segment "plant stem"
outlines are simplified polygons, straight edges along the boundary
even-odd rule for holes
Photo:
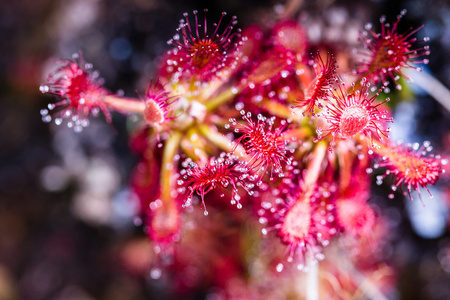
[[[413,82],[425,91],[441,104],[445,109],[450,112],[450,91],[438,80],[433,76],[425,71],[419,72],[415,70],[409,69],[404,70],[405,74],[413,80]]]
[[[174,156],[176,155],[181,138],[181,132],[174,132],[166,142],[165,144],[162,161],[160,178],[161,190],[161,199],[172,199],[171,192],[176,189],[173,175],[175,171],[174,160]]]
[[[233,98],[236,94],[236,92],[233,92],[232,89],[227,89],[226,91],[220,94],[216,97],[207,101],[205,104],[207,111],[211,111],[215,109],[222,104],[227,102]]]
[[[308,270],[307,274],[306,287],[306,300],[318,300],[319,298],[319,263],[315,261],[311,258],[308,258],[307,261]]]
[[[211,128],[211,126],[204,124],[203,124],[199,126],[199,132],[211,142],[218,147],[227,152],[228,152],[232,151],[233,147],[234,146],[230,143],[233,141],[230,140],[218,131],[215,129]],[[244,158],[244,160],[250,161],[249,160],[251,159],[245,154],[245,150],[242,145],[237,145],[236,149],[234,151],[238,155]]]
[[[180,146],[184,153],[189,157],[195,162],[202,161],[208,161],[208,156],[205,151],[206,146],[202,139],[199,138],[200,132],[199,134],[198,128],[194,127],[189,129],[185,135],[181,140]]]
[[[327,151],[327,145],[323,142],[319,142],[316,146],[313,153],[312,158],[308,166],[306,174],[304,180],[305,189],[305,193],[308,191],[312,193],[313,188],[318,179],[320,172],[321,165]]]
[[[104,103],[108,106],[106,107],[116,110],[120,112],[129,112],[133,113],[144,114],[143,113],[145,109],[145,103],[142,101],[137,100],[132,98],[124,98],[113,95],[106,95],[103,99]]]

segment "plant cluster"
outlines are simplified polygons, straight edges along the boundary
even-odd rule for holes
[[[89,125],[89,115],[102,112],[107,122],[111,121],[111,111],[141,115],[142,123],[134,132],[131,144],[141,157],[131,178],[131,186],[140,199],[140,212],[146,232],[161,256],[173,257],[168,265],[177,264],[177,248],[196,253],[188,243],[197,243],[197,248],[212,247],[207,240],[197,240],[186,228],[195,218],[197,235],[205,239],[229,226],[230,221],[259,227],[260,237],[279,241],[285,245],[285,255],[275,267],[280,272],[287,263],[303,270],[326,258],[325,249],[340,240],[351,238],[359,256],[378,243],[383,234],[383,218],[370,202],[370,181],[375,174],[377,183],[392,182],[390,199],[399,190],[410,197],[438,181],[446,161],[431,153],[430,143],[407,145],[390,140],[388,126],[393,120],[386,96],[392,83],[398,90],[405,69],[417,69],[428,62],[427,38],[420,40],[414,37],[419,28],[400,33],[398,25],[405,11],[390,25],[382,16],[380,33],[370,23],[360,35],[361,48],[348,54],[338,45],[312,43],[301,24],[293,20],[283,20],[268,28],[256,25],[237,30],[237,19],[223,13],[217,23],[209,24],[206,9],[203,15],[194,10],[193,16],[185,13],[174,36],[167,43],[172,47],[161,61],[157,77],[150,82],[142,99],[127,98],[106,90],[101,79],[83,59],[80,52],[70,60],[61,60],[58,67],[40,88],[41,92],[55,95],[59,100],[41,111],[43,121],[66,125],[78,131]],[[340,68],[338,57],[347,65],[354,62],[354,68]],[[227,214],[229,223],[221,217],[213,217],[220,212]],[[276,252],[267,260],[268,264],[278,260]],[[363,56],[363,60],[355,61],[355,55]],[[195,216],[200,209],[205,216]]]

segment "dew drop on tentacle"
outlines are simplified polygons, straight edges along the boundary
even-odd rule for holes
[[[150,277],[155,280],[160,279],[162,274],[162,270],[159,268],[155,267],[150,270]]]
[[[278,272],[282,272],[284,268],[284,265],[282,263],[278,263],[276,266],[276,271]]]

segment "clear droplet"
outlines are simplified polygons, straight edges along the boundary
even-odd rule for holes
[[[138,226],[142,225],[142,219],[139,217],[135,217],[133,220],[133,224],[136,226]]]
[[[46,115],[42,117],[43,122],[47,123],[51,122],[52,119],[50,115]]]
[[[45,93],[49,92],[49,87],[46,85],[41,85],[40,87],[40,91],[43,93]]]
[[[282,263],[278,263],[280,264],[277,264],[276,269],[277,272],[282,272],[284,268],[284,265]]]
[[[162,274],[162,273],[161,269],[157,268],[152,268],[150,272],[150,276],[151,278],[156,280],[160,278]]]

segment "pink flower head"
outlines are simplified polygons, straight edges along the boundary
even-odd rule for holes
[[[389,128],[384,128],[384,124],[388,122],[393,122],[392,118],[388,116],[388,110],[380,112],[377,107],[388,101],[389,98],[378,104],[373,103],[383,88],[379,90],[377,94],[371,97],[369,95],[369,90],[370,84],[363,78],[360,89],[355,89],[354,83],[352,93],[348,93],[345,89],[345,84],[341,83],[336,90],[335,88],[330,98],[331,102],[327,106],[326,112],[322,115],[327,121],[328,125],[327,129],[317,128],[318,137],[315,141],[322,140],[329,136],[332,136],[330,151],[335,144],[336,137],[344,139],[352,137],[359,133],[363,135],[370,141],[369,146],[373,148],[373,136],[380,140],[388,136]]]
[[[237,204],[238,209],[242,209],[242,205],[239,202],[241,198],[238,193],[238,187],[241,187],[250,194],[252,194],[251,188],[253,187],[253,184],[249,183],[248,180],[249,175],[235,157],[222,153],[219,158],[211,158],[207,161],[200,161],[197,165],[189,159],[184,162],[183,165],[186,169],[180,170],[181,179],[177,181],[182,188],[187,189],[188,195],[184,206],[191,206],[193,195],[195,193],[200,195],[205,215],[209,214],[206,209],[204,198],[206,194],[217,187],[222,186],[224,189],[231,185],[232,191],[232,195],[231,204]]]
[[[150,83],[146,91],[145,98],[145,108],[143,114],[146,122],[150,125],[158,129],[165,126],[167,121],[171,120],[175,117],[174,114],[174,104],[178,101],[179,97],[177,96],[173,96],[170,92],[165,90],[163,85],[158,82],[154,84]]]
[[[432,148],[429,141],[425,141],[421,147],[418,143],[405,145],[400,143],[396,144],[392,143],[378,146],[374,152],[381,156],[381,161],[375,165],[376,168],[381,167],[387,167],[386,174],[377,176],[377,184],[381,184],[383,179],[388,175],[393,174],[395,178],[395,182],[391,187],[394,192],[401,184],[405,185],[410,199],[412,190],[416,190],[420,196],[420,187],[425,188],[432,197],[432,195],[426,186],[435,184],[439,178],[440,174],[444,172],[443,166],[447,164],[447,160],[443,160],[440,156],[428,155]],[[393,193],[388,197],[393,198]]]
[[[180,26],[177,30],[181,35],[177,34],[168,43],[177,47],[170,51],[167,64],[173,68],[175,77],[195,78],[206,82],[218,77],[223,77],[230,69],[234,68],[239,57],[239,45],[242,44],[240,29],[233,31],[237,21],[234,15],[230,22],[220,34],[219,29],[226,12],[223,12],[219,22],[212,25],[212,30],[208,31],[208,27],[206,19],[206,14],[207,10],[205,8],[205,18],[203,24],[199,21],[197,16],[198,12],[194,11],[195,24],[192,28],[187,13],[184,13],[185,21],[181,20]]]
[[[49,112],[55,110],[55,122],[57,125],[61,124],[63,118],[68,118],[68,127],[73,127],[75,131],[80,131],[89,124],[88,117],[91,112],[95,115],[101,110],[104,114],[107,121],[111,123],[111,117],[106,105],[103,101],[103,97],[109,93],[107,90],[102,87],[103,82],[98,77],[98,72],[89,72],[93,65],[84,62],[81,52],[73,55],[73,60],[61,60],[62,65],[48,76],[47,83],[40,86],[41,93],[48,93],[59,96],[62,100],[54,104],[49,104],[47,109],[40,110],[44,122],[49,122],[53,119]]]
[[[332,85],[336,80],[336,72],[337,64],[336,60],[333,55],[334,54],[327,53],[327,58],[325,63],[322,59],[318,51],[317,54],[314,61],[315,61],[314,66],[316,77],[310,84],[306,90],[304,99],[297,99],[294,103],[296,107],[300,108],[305,107],[305,113],[309,114],[314,116],[314,111],[316,107],[321,108],[322,106],[319,101],[327,98],[332,89]]]
[[[354,73],[368,77],[370,82],[387,84],[388,76],[395,82],[399,79],[399,75],[406,77],[401,68],[416,68],[414,64],[428,64],[428,59],[415,60],[430,53],[428,45],[420,48],[415,48],[414,44],[420,42],[429,41],[428,37],[420,40],[410,37],[424,26],[423,25],[416,29],[410,28],[406,33],[402,34],[398,33],[397,27],[402,17],[407,12],[404,9],[397,17],[397,21],[391,25],[385,22],[385,16],[380,17],[381,29],[381,33],[376,33],[372,28],[370,23],[365,26],[366,30],[361,35],[360,39],[365,47],[368,51],[363,53],[363,58]],[[397,84],[397,88],[401,90],[401,85]]]
[[[287,146],[287,140],[283,137],[283,133],[288,125],[289,121],[283,120],[280,122],[280,126],[272,130],[275,123],[275,117],[267,118],[259,114],[256,122],[251,119],[251,112],[245,113],[242,109],[241,113],[247,124],[240,124],[233,118],[229,120],[235,128],[234,132],[244,134],[234,141],[233,151],[235,151],[240,142],[244,146],[245,152],[250,158],[246,166],[250,170],[256,173],[261,173],[261,178],[270,167],[270,178],[272,181],[274,172],[280,177],[284,176],[282,164],[292,164],[292,158],[288,158],[289,150]]]
[[[261,208],[258,212],[260,223],[267,225],[262,231],[263,235],[267,235],[271,231],[275,230],[283,243],[288,245],[287,252],[289,262],[292,262],[295,256],[299,262],[298,268],[303,269],[307,256],[314,260],[322,260],[324,257],[322,253],[322,248],[330,244],[330,240],[337,232],[335,221],[335,207],[333,203],[336,190],[336,186],[326,184],[317,188],[309,199],[302,190],[300,183],[287,189],[276,189],[283,192],[269,197],[261,202]]]

